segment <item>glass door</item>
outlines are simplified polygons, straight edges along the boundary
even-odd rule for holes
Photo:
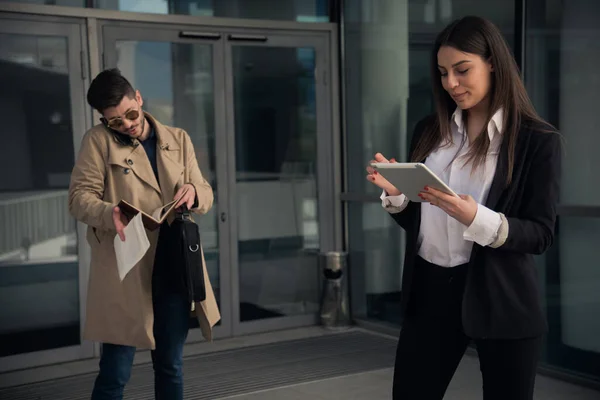
[[[230,194],[229,203],[232,235],[231,244],[234,334],[239,334],[313,324],[318,314],[319,282],[318,254],[321,249],[332,248],[333,185],[330,176],[332,157],[330,118],[331,99],[327,82],[329,71],[327,34],[277,34],[252,31],[240,31],[227,33],[225,57],[227,101],[228,161]]]
[[[202,174],[212,186],[215,196],[213,208],[206,215],[194,218],[200,227],[207,268],[217,301],[221,310],[222,318],[215,330],[215,337],[229,336],[231,331],[230,296],[229,271],[225,266],[229,265],[226,218],[226,206],[223,200],[227,198],[228,188],[226,184],[226,157],[218,156],[226,153],[224,126],[223,50],[220,33],[212,31],[199,31],[195,28],[187,29],[181,26],[132,24],[123,27],[117,22],[101,24],[104,55],[104,68],[118,67],[124,75],[141,94],[144,100],[144,109],[164,124],[184,129],[191,137]],[[188,341],[200,341],[201,335],[199,329],[192,329]],[[191,319],[192,328],[198,328],[197,320]]]
[[[82,68],[82,57],[86,57],[81,37],[83,25],[75,23],[49,22],[43,19],[28,20],[0,13],[0,117],[3,126],[0,137],[5,146],[0,147],[0,372],[94,356],[93,344],[82,342],[81,337],[89,253],[82,232],[68,212],[68,188],[75,155],[86,126],[84,82],[87,73]]]
[[[215,191],[215,205],[208,214],[197,219],[200,226],[209,273],[223,318],[215,332],[217,337],[312,324],[317,321],[320,273],[316,259],[320,250],[334,248],[333,212],[334,208],[331,120],[331,97],[328,85],[329,67],[329,33],[264,33],[257,31],[226,31],[217,27],[153,25],[105,21],[100,23],[104,68],[117,67],[143,95],[145,109],[164,123],[185,129],[193,140],[201,169]],[[200,340],[200,334],[198,330],[190,334],[190,341]]]

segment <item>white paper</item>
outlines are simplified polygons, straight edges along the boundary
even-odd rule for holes
[[[117,234],[114,239],[114,245],[118,269],[121,282],[131,270],[142,258],[146,253],[150,246],[148,238],[142,222],[142,214],[138,213],[134,218],[130,220],[124,230],[125,238],[124,243]]]

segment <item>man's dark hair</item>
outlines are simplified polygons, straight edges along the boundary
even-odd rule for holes
[[[121,75],[121,72],[116,68],[105,70],[98,74],[91,83],[87,93],[87,101],[89,105],[101,113],[108,108],[117,106],[126,95],[130,98],[135,98],[135,91],[127,79]]]

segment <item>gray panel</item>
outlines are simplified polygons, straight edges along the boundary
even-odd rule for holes
[[[69,73],[69,79],[74,155],[78,153],[82,137],[89,126],[89,109],[85,103],[85,91],[88,81],[89,75],[87,46],[84,40],[85,36],[85,26],[83,21],[71,18],[46,17],[7,13],[0,13],[1,31],[7,33],[23,34],[41,36],[54,36],[67,38],[68,47],[67,62]],[[19,369],[40,365],[91,357],[94,351],[93,343],[82,341],[80,345],[11,356],[0,359],[0,371]],[[78,256],[80,324],[82,329],[85,318],[85,302],[87,291],[87,284],[89,265],[89,249],[85,240],[85,227],[81,224],[77,224]]]
[[[224,59],[223,39],[216,36],[212,38],[181,36],[181,32],[191,31],[182,26],[137,24],[99,21],[98,25],[102,33],[103,49],[105,68],[115,67],[117,63],[116,42],[120,40],[135,41],[179,43],[189,44],[208,45],[212,50],[212,65],[215,136],[215,153],[220,156],[227,153],[226,132],[225,99],[225,76],[223,71]],[[230,276],[229,229],[228,204],[227,157],[217,156],[215,172],[217,181],[217,189],[215,195],[215,202],[213,206],[219,214],[218,219],[219,273],[220,289],[221,324],[214,330],[217,337],[226,337],[231,335],[232,318],[230,301],[232,290],[230,284],[231,280]],[[199,332],[191,331],[187,343],[200,340],[201,336]],[[175,101],[180,98],[181,93],[173,93]],[[182,78],[175,71],[176,78]],[[174,89],[182,85],[173,85]],[[194,32],[200,31],[196,28]]]
[[[392,367],[394,362],[396,340],[377,335],[354,331],[350,332],[259,346],[189,357],[184,360],[185,379],[184,398],[189,399],[214,399],[267,389]],[[87,374],[61,379],[0,390],[0,398],[15,400],[28,400],[34,398],[60,400],[88,399],[96,374]],[[126,389],[125,399],[147,399],[153,397],[153,372],[151,363],[134,367],[129,385]]]
[[[135,22],[145,22],[167,24],[215,26],[229,29],[236,28],[248,28],[294,30],[321,32],[335,30],[337,25],[333,23],[309,23],[281,21],[210,17],[175,15],[165,15],[105,10],[89,8],[83,8],[37,5],[26,4],[0,3],[0,12],[4,11],[16,13],[29,13],[33,14],[82,18],[93,18],[109,20]]]
[[[321,250],[332,250],[335,246],[335,218],[331,210],[335,210],[334,161],[331,108],[331,65],[329,44],[330,33],[302,32],[277,32],[257,30],[243,30],[237,29],[231,31],[248,40],[232,40],[226,34],[225,69],[227,107],[227,129],[229,184],[232,189],[229,199],[230,220],[235,222],[231,224],[230,242],[232,302],[233,331],[235,335],[314,324],[317,318],[313,315],[289,316],[271,319],[240,322],[240,312],[239,308],[240,298],[240,265],[238,259],[238,217],[236,187],[235,143],[236,121],[234,91],[233,50],[238,47],[268,47],[313,48],[316,56],[316,75],[315,84],[317,107],[317,168],[319,235]],[[319,279],[319,271],[315,270],[315,279]]]

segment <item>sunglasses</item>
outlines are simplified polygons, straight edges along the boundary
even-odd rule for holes
[[[122,127],[124,123],[122,117],[116,117],[109,120],[105,118],[101,118],[101,121],[108,127],[112,129],[117,129]],[[140,115],[140,110],[130,110],[123,116],[128,120],[133,121],[137,120]]]

